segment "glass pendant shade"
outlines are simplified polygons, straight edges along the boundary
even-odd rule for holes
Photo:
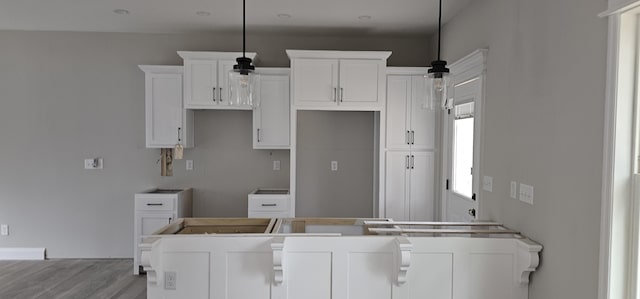
[[[244,65],[239,61],[243,58],[238,58],[238,65],[234,66],[233,70],[229,72],[229,105],[238,106],[243,106],[256,107],[258,102],[255,97],[256,85],[256,75],[253,66],[250,65],[251,59],[247,58],[249,65]]]
[[[449,70],[446,66],[446,61],[436,60],[431,63],[431,67],[428,71],[428,73],[425,77],[427,81],[426,84],[425,100],[423,108],[431,110],[435,109],[436,105],[440,105],[443,110],[452,109],[453,107],[453,79],[449,72]]]

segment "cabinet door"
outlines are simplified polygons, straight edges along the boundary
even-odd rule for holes
[[[296,59],[292,61],[293,88],[294,104],[301,106],[331,106],[336,105],[337,98],[338,78],[338,60],[330,59]]]
[[[146,141],[147,148],[162,148],[173,147],[178,141],[178,134],[184,135],[178,130],[183,128],[182,89],[182,74],[147,74],[145,79]]]
[[[378,86],[382,70],[380,60],[351,59],[340,59],[339,98],[340,105],[353,106],[377,106],[380,95],[378,94],[379,90]]]
[[[259,149],[284,149],[289,148],[290,140],[289,136],[290,116],[289,83],[289,75],[260,75],[259,88],[259,98],[260,104],[254,111],[254,148]]]
[[[412,85],[412,90],[411,105],[410,109],[411,113],[409,127],[412,132],[411,145],[412,149],[435,149],[436,116],[436,112],[439,107],[432,110],[426,109],[423,105],[426,96],[426,79],[422,76],[413,76]]]
[[[405,199],[407,198],[408,188],[407,176],[409,171],[409,152],[403,151],[390,151],[386,153],[386,172],[385,217],[400,221],[401,220],[410,220],[408,216],[408,203]]]
[[[184,61],[185,75],[184,81],[185,85],[184,102],[184,107],[192,109],[201,109],[211,107],[217,105],[219,98],[219,93],[217,81],[218,73],[217,61],[213,60],[214,61]]]
[[[217,99],[219,100],[219,104],[228,105],[230,87],[229,89],[229,73],[233,68],[236,62],[232,60],[224,60],[218,62],[218,68],[219,72],[218,77],[218,92]]]
[[[406,76],[390,75],[387,79],[387,105],[386,109],[387,113],[386,126],[386,147],[389,149],[399,149],[408,150],[410,146],[409,144],[410,138],[410,132],[408,128],[410,105],[411,104],[412,80],[411,76]]]
[[[434,157],[434,152],[412,152],[409,186],[410,191],[408,196],[410,204],[410,219],[406,220],[417,221],[434,221],[434,182],[435,178]]]

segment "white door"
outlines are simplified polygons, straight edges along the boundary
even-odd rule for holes
[[[341,105],[359,104],[357,105],[368,104],[374,105],[378,103],[378,83],[381,70],[380,65],[380,60],[346,59],[341,59],[339,67],[340,71],[339,82],[340,80],[338,95],[339,93],[339,101]]]
[[[185,84],[184,104],[185,108],[193,108],[191,109],[205,108],[217,105],[219,98],[220,91],[218,90],[217,81],[218,74],[217,61],[185,61],[185,76],[184,80]]]
[[[259,106],[254,112],[254,148],[271,149],[288,148],[290,143],[289,134],[290,113],[289,88],[289,75],[260,75],[259,92]]]
[[[178,141],[178,139],[179,129],[183,127],[182,90],[182,74],[148,74],[146,80],[146,146],[150,148],[167,147],[173,147]]]
[[[389,75],[387,78],[387,96],[386,143],[387,149],[394,149],[409,150],[410,146],[409,116],[409,113],[411,101],[412,77],[407,75]]]
[[[475,221],[477,215],[478,169],[478,153],[479,143],[477,139],[479,134],[478,112],[476,108],[481,100],[482,88],[482,81],[479,77],[455,86],[454,108],[444,113],[445,125],[445,139],[447,147],[445,155],[445,181],[446,189],[443,197],[444,221],[463,222]]]
[[[292,71],[294,86],[294,101],[296,105],[305,106],[303,105],[328,106],[336,105],[338,93],[338,60],[332,59],[295,59],[292,64]]]
[[[408,189],[407,178],[410,168],[410,153],[407,151],[388,151],[386,154],[386,183],[385,206],[385,217],[399,221],[406,220],[410,220],[409,209],[410,202],[406,200],[408,196]]]
[[[436,115],[436,109],[430,110],[424,106],[424,100],[426,96],[426,79],[422,76],[412,76],[412,92],[410,108],[410,123],[409,125],[411,146],[412,150],[431,150],[435,149]]]
[[[229,95],[229,73],[233,68],[236,62],[232,60],[223,60],[218,62],[218,96],[217,94],[218,104],[228,105]]]
[[[410,203],[410,208],[409,212],[411,221],[433,221],[435,208],[434,191],[434,180],[435,176],[434,157],[434,152],[421,151],[412,151],[410,159],[410,166],[409,195],[408,200]]]

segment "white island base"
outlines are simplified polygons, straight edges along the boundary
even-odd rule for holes
[[[542,246],[518,235],[511,237],[439,237],[398,235],[390,236],[369,235],[351,236],[300,234],[271,234],[213,235],[178,235],[159,238],[149,245],[149,250],[143,252],[142,262],[147,272],[148,298],[280,299],[298,299],[425,299],[528,299],[529,274],[537,268]]]

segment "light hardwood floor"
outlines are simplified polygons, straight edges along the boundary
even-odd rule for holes
[[[133,275],[132,267],[133,263],[131,259],[62,259],[60,260],[32,261],[0,261],[0,299],[40,298],[44,299],[63,298],[76,298],[80,299],[95,298],[125,298],[129,299],[146,298],[146,276],[137,276]]]

